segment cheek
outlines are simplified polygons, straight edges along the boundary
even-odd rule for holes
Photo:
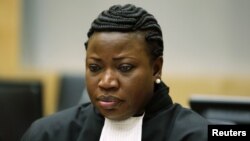
[[[95,91],[97,88],[97,78],[89,75],[88,74],[87,72],[85,77],[86,79],[86,85],[88,92],[89,96],[92,97],[93,97],[94,93],[95,95]]]
[[[150,77],[150,76],[147,72],[145,76],[145,73],[135,74],[136,77],[134,77],[128,80],[123,82],[124,86],[123,88],[126,93],[128,94],[127,97],[129,101],[129,103],[133,105],[137,105],[139,106],[145,104],[151,97],[153,93],[154,82],[153,81],[153,77]],[[125,78],[124,80],[126,80]]]
[[[86,84],[90,86],[91,86],[96,83],[97,83],[98,79],[98,76],[93,75],[89,70],[86,70],[85,78],[86,80]]]

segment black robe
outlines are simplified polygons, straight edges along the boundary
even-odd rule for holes
[[[178,104],[173,104],[172,100],[168,94],[168,87],[163,83],[156,85],[155,93],[152,99],[146,107],[145,114],[143,119],[142,132],[142,141],[207,141],[207,133],[208,121],[196,113],[189,109],[185,108]],[[50,116],[42,118],[34,122],[24,135],[21,141],[99,141],[101,133],[104,123],[104,118],[98,111],[91,103],[87,103],[80,106],[78,106],[62,111]]]

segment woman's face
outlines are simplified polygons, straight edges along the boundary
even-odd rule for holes
[[[89,40],[88,45],[86,59],[86,80],[88,92],[93,105],[98,108],[102,115],[110,119],[117,120],[122,120],[138,114],[142,114],[144,111],[144,107],[151,98],[153,94],[154,82],[157,77],[155,71],[154,63],[150,62],[149,55],[146,50],[146,42],[142,33],[131,33],[109,32],[98,32],[93,34]]]

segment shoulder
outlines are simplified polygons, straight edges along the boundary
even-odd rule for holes
[[[195,140],[203,141],[207,140],[207,130],[209,122],[206,119],[190,109],[182,107],[182,106],[178,104],[174,104],[175,109],[176,111],[173,129],[172,134],[173,138],[177,136],[181,138],[186,138],[186,140],[188,136],[188,141],[197,141]]]
[[[35,126],[39,126],[45,128],[50,128],[48,129],[54,128],[58,126],[66,126],[71,122],[78,118],[80,115],[78,114],[83,114],[82,110],[83,111],[84,110],[86,111],[90,109],[90,103],[86,103],[88,104],[80,105],[76,106],[62,111],[60,111],[56,113],[39,119],[35,121],[32,125]]]
[[[208,123],[207,119],[206,119],[197,113],[192,110],[181,106],[182,105],[176,104],[175,103],[176,111],[177,111],[176,114],[176,120],[184,122],[191,122],[193,126],[204,124],[207,125]]]
[[[81,116],[84,116],[84,112],[81,111],[83,111],[87,112],[91,109],[91,105],[92,104],[88,103],[83,105],[73,107],[56,113],[39,119],[33,122],[29,129],[27,131],[24,135],[22,139],[22,141],[32,141],[37,140],[35,141],[50,140],[59,140],[65,138],[69,138],[70,130],[73,128],[78,128],[76,123],[78,118]]]

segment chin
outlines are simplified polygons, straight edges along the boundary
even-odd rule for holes
[[[109,116],[104,116],[107,118],[111,120],[120,121],[128,119],[130,117],[123,117]]]
[[[113,113],[108,112],[110,113],[103,112],[105,113],[101,112],[103,116],[111,120],[114,120],[119,121],[127,119],[133,115],[124,115]]]

